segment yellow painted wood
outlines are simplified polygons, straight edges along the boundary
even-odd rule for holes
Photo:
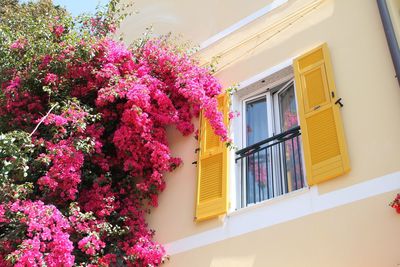
[[[226,213],[228,209],[228,149],[226,146],[214,132],[206,118],[201,114],[200,129],[200,149],[198,161],[198,177],[197,190],[195,221],[201,221],[219,216]],[[225,125],[228,126],[229,98],[227,94],[222,94],[217,98],[219,110],[223,113]]]
[[[309,185],[317,184],[344,174],[350,170],[349,157],[345,140],[343,126],[339,106],[335,103],[338,98],[333,77],[333,72],[328,48],[326,43],[302,55],[294,60],[293,65],[295,76],[297,101],[298,101],[300,124],[301,128],[306,168],[306,177]]]

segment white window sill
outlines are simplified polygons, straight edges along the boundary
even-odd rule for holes
[[[310,194],[311,188],[309,187],[304,187],[304,188],[296,190],[286,194],[273,198],[262,201],[254,204],[250,204],[250,205],[246,207],[240,208],[236,210],[229,211],[226,217],[231,217],[251,212],[251,211],[265,207],[271,206],[283,201],[292,199],[302,195],[309,194]]]

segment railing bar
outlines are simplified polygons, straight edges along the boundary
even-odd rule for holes
[[[243,165],[243,160],[241,160],[240,165],[240,185],[241,189],[240,204],[243,209],[244,205],[243,201],[244,197],[244,188],[243,183],[244,185],[243,176],[243,172],[244,172],[243,168],[244,164]]]
[[[260,161],[259,152],[257,152],[257,165],[258,169],[257,167],[258,175],[258,187],[259,201],[261,201],[261,181],[260,166]]]
[[[284,193],[287,193],[289,191],[288,186],[288,180],[287,171],[288,171],[286,155],[286,145],[285,141],[282,145],[282,148],[284,156],[282,155],[283,166],[284,172],[283,187],[282,189]]]
[[[302,160],[300,150],[299,136],[296,136],[297,148],[297,152],[299,161],[299,165],[301,181],[301,186],[303,189],[304,185],[304,179],[302,167]]]
[[[279,155],[280,162],[284,163],[280,167],[282,179],[280,179],[280,189],[282,194],[286,193],[285,192],[284,185],[284,176],[286,176],[285,167],[285,161],[283,159],[283,152],[284,144],[282,147],[278,147]]]
[[[262,145],[269,142],[280,138],[292,133],[295,133],[300,130],[300,126],[296,126],[284,132],[273,136],[262,141],[256,143],[247,147],[237,151],[236,154],[242,154],[242,153],[255,148],[256,149],[257,149]]]
[[[249,156],[262,150],[266,148],[272,147],[277,145],[290,139],[285,139],[268,145],[251,151],[248,152],[250,153],[240,155],[240,156],[235,159],[236,162],[242,158]]]
[[[268,178],[268,174],[266,170],[265,175],[265,183],[263,187],[261,188],[262,198],[264,201],[265,199],[265,194],[264,189],[267,185]],[[267,160],[265,157],[265,162],[266,164]]]
[[[242,155],[238,157],[237,156],[236,161],[242,158],[243,157],[245,157],[262,150],[262,149],[271,147],[283,142],[284,142],[293,138],[300,135],[301,134],[294,134],[296,135],[291,135],[289,138],[281,139],[276,142],[263,147],[260,147],[251,151],[248,151],[252,153],[245,154],[236,152],[235,154],[240,155],[238,154]]]
[[[271,174],[272,182],[271,180],[272,184],[272,197],[276,196],[275,195],[274,186],[274,173],[273,168],[274,170],[273,162],[272,151],[272,147],[270,148],[271,152]]]
[[[268,156],[268,152],[267,148],[263,149],[265,150],[266,162],[266,171],[267,175],[266,179],[266,183],[267,199],[271,198],[270,197],[269,190],[269,176],[270,174],[268,166],[269,164]]]
[[[281,195],[283,194],[282,187],[283,184],[282,181],[283,174],[282,169],[282,160],[281,149],[281,145],[278,145],[277,148],[277,153],[276,151],[277,157],[277,161],[278,169],[277,169],[279,180],[278,178],[277,184],[277,188],[276,186],[277,191],[277,195]]]
[[[249,199],[249,195],[251,195],[247,193],[250,191],[248,191],[250,187],[249,188],[250,181],[249,181],[250,168],[249,164],[250,162],[248,158],[246,160],[246,178],[245,176],[246,182],[246,205],[244,206],[248,206],[249,202],[250,202]]]
[[[295,139],[291,139],[292,151],[293,167],[294,173],[295,189],[298,189],[297,180],[296,164],[295,155],[294,147],[294,143],[293,140]],[[293,188],[292,189],[293,191]]]
[[[255,163],[255,154],[253,154],[253,203],[256,203],[256,178]]]

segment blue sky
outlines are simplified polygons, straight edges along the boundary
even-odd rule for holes
[[[94,12],[97,5],[100,4],[105,5],[110,0],[53,0],[54,5],[59,5],[64,7],[74,16],[76,16],[84,12],[89,12],[93,13]],[[21,0],[19,1],[24,2],[34,1],[36,0]]]
[[[103,4],[103,5],[109,1],[107,0],[53,0],[54,4],[62,6],[66,8],[71,14],[75,16],[81,14],[79,13],[88,12],[94,12],[96,7],[99,3]]]

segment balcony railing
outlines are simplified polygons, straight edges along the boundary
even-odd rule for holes
[[[302,163],[301,140],[300,126],[296,126],[282,133],[278,134],[259,142],[237,151],[235,160],[240,179],[240,190],[241,194],[240,201],[242,207],[281,195],[305,187]]]

